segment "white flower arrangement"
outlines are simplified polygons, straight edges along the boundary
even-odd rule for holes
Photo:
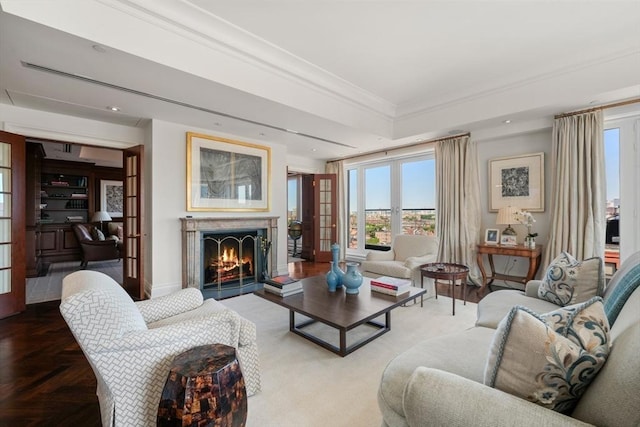
[[[532,233],[532,226],[536,221],[532,214],[530,212],[521,210],[516,213],[515,216],[516,221],[521,224],[526,225],[528,232],[527,237],[534,238],[538,236],[538,233]]]

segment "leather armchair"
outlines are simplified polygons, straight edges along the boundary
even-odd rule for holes
[[[72,228],[81,247],[82,256],[81,267],[86,268],[89,261],[99,261],[117,259],[121,259],[121,246],[117,240],[111,239],[99,240],[95,238],[93,230],[95,226],[88,224],[73,224]]]
[[[97,392],[103,426],[155,426],[158,406],[171,363],[178,354],[197,346],[219,343],[234,347],[240,363],[248,396],[255,395],[260,389],[260,381],[256,329],[254,324],[214,299],[203,299],[200,289],[186,288],[165,296],[134,302],[121,286],[110,277],[97,271],[82,270],[67,275],[63,280],[60,311],[92,368],[97,380]]]

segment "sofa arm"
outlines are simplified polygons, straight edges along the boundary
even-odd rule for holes
[[[542,283],[542,281],[540,280],[531,280],[526,283],[525,288],[525,295],[529,297],[538,298],[538,290]]]
[[[366,258],[367,261],[393,261],[395,258],[395,254],[392,248],[391,250],[387,251],[383,251],[371,250],[367,253]]]
[[[410,257],[405,260],[404,266],[412,270],[419,267],[424,264],[436,262],[437,258],[437,253],[432,253],[434,254],[429,254],[424,256],[420,256]]]
[[[586,426],[590,425],[501,391],[454,374],[432,368],[418,367],[411,376],[404,391],[403,402],[404,410],[409,426],[413,427],[432,426],[529,426],[533,427],[544,426]]]
[[[136,305],[143,317],[144,321],[148,324],[188,311],[195,309],[203,304],[203,297],[201,291],[196,288],[186,288],[165,296],[142,301],[135,302]]]

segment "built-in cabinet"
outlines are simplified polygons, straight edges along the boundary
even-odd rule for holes
[[[72,228],[72,223],[89,223],[95,212],[99,210],[100,180],[122,180],[122,168],[97,167],[92,163],[47,159],[41,144],[30,141],[27,145],[27,159],[26,178],[27,184],[26,223],[27,277],[37,276],[48,263],[81,260],[81,249]]]

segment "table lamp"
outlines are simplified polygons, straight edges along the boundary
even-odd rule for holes
[[[103,222],[104,221],[111,221],[112,219],[109,214],[105,211],[97,211],[93,214],[91,222],[100,222],[100,229],[102,232]]]
[[[516,207],[509,206],[500,208],[497,215],[496,224],[499,225],[508,225],[502,232],[503,235],[517,235],[516,231],[511,227],[511,224],[517,222],[515,215],[521,210]]]

